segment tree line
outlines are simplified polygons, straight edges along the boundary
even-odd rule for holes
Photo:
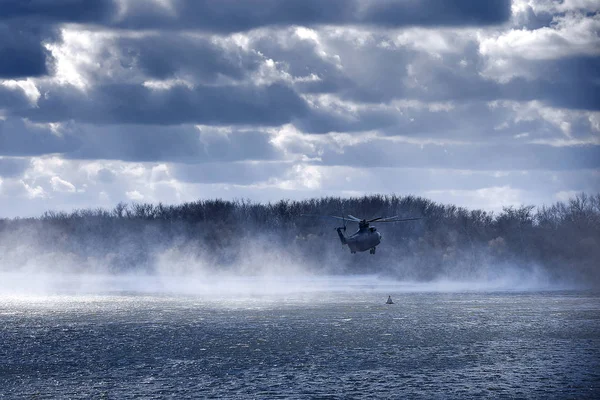
[[[38,218],[0,219],[0,269],[7,270],[42,265],[49,270],[67,264],[80,270],[99,269],[113,272],[154,271],[161,256],[168,270],[169,260],[187,260],[192,271],[196,260],[202,260],[202,267],[216,270],[233,269],[240,265],[271,262],[275,271],[289,264],[301,265],[310,271],[332,273],[380,273],[411,280],[454,279],[490,279],[508,271],[514,273],[538,271],[553,282],[569,281],[600,284],[600,194],[592,195],[582,193],[567,201],[539,207],[528,205],[508,207],[497,213],[441,204],[417,196],[374,195],[350,198],[326,197],[297,201],[285,200],[264,204],[242,199],[229,201],[219,199],[203,200],[174,205],[139,203],[119,203],[112,209],[82,209],[69,212],[46,212]],[[351,255],[347,248],[343,250],[334,230],[340,221],[305,217],[301,214],[343,215],[352,214],[365,219],[380,216],[423,217],[416,221],[376,225],[384,237],[376,255],[362,254]],[[169,253],[173,259],[163,259]]]

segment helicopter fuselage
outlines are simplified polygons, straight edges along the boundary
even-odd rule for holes
[[[348,245],[351,253],[362,252],[370,249],[371,254],[374,254],[376,246],[380,244],[381,240],[381,235],[373,226],[360,229],[349,237],[345,237],[342,232],[342,228],[337,228],[338,234],[342,243]]]
[[[328,218],[340,220],[344,222],[344,226],[336,228],[341,243],[348,246],[352,254],[369,250],[371,254],[375,254],[376,246],[380,244],[382,237],[375,227],[371,227],[369,223],[391,223],[418,220],[423,217],[400,218],[398,215],[391,217],[378,217],[370,219],[361,219],[349,214],[347,218],[342,216],[310,214],[301,214],[302,216]],[[347,237],[343,234],[346,230],[346,222],[353,222],[359,224],[359,230]]]

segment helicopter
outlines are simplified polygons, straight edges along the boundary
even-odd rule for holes
[[[388,217],[379,217],[368,220],[358,218],[352,215],[345,217],[325,215],[302,214],[302,216],[310,217],[331,218],[341,220],[344,222],[343,226],[335,228],[337,232],[342,245],[348,245],[351,253],[352,254],[369,250],[370,254],[375,254],[376,250],[376,246],[380,244],[382,236],[375,227],[369,225],[373,222],[383,223],[411,221],[421,219],[420,217],[410,218],[399,218],[398,216]],[[346,231],[346,224],[348,221],[358,223],[358,231],[347,237],[342,233]]]

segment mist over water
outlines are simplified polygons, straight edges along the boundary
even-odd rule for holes
[[[218,298],[272,297],[276,299],[282,296],[302,296],[307,300],[330,293],[378,293],[382,295],[418,292],[465,292],[562,290],[584,288],[580,285],[567,282],[562,283],[552,282],[542,270],[526,270],[501,266],[497,269],[490,269],[480,276],[470,279],[441,278],[425,282],[399,278],[388,274],[377,273],[369,274],[336,274],[305,267],[288,260],[284,265],[277,264],[283,257],[265,256],[263,262],[257,262],[258,257],[254,256],[249,263],[220,270],[204,263],[189,258],[179,259],[170,252],[157,258],[157,264],[151,271],[111,272],[98,266],[94,268],[79,268],[75,265],[61,262],[56,258],[54,266],[30,263],[20,268],[6,268],[0,272],[0,295],[87,295],[91,294],[158,295],[182,295]]]
[[[441,280],[429,282],[399,281],[376,275],[336,276],[329,275],[247,276],[224,275],[202,276],[193,275],[183,276],[134,275],[56,274],[42,273],[33,275],[25,273],[0,273],[0,295],[47,295],[60,294],[75,295],[98,294],[157,294],[215,296],[221,297],[232,296],[268,296],[314,294],[337,292],[406,293],[415,292],[516,291],[539,290],[560,290],[573,289],[573,286],[552,284],[543,281],[512,279],[501,279],[486,281],[455,281]]]
[[[404,271],[414,271],[419,265],[410,265],[410,260],[394,260],[386,253],[385,242],[377,255],[361,254],[350,255],[347,250],[335,245],[334,238],[329,238],[335,251],[324,252],[318,263],[310,263],[292,251],[288,251],[282,246],[275,247],[264,240],[245,241],[242,260],[228,265],[215,265],[209,257],[201,256],[198,249],[169,248],[161,252],[153,252],[147,261],[142,265],[124,270],[114,269],[97,255],[84,258],[73,253],[49,252],[29,244],[26,251],[4,252],[0,258],[0,295],[28,295],[32,296],[55,295],[121,294],[130,295],[141,294],[205,296],[212,298],[230,298],[263,297],[300,296],[307,300],[329,293],[378,293],[382,295],[416,292],[513,291],[578,289],[586,286],[570,281],[558,282],[550,278],[544,269],[505,264],[499,265],[471,266],[462,273],[457,273],[456,267],[450,276],[442,276],[425,281],[413,279],[414,273],[404,275]],[[349,259],[359,267],[357,272],[340,269],[339,265]]]
[[[242,260],[225,266],[213,264],[209,257],[201,256],[201,250],[175,247],[159,252],[154,251],[143,265],[125,270],[116,270],[103,262],[97,255],[84,258],[72,253],[48,252],[28,242],[27,251],[4,252],[0,258],[0,295],[28,295],[32,296],[55,295],[99,295],[103,294],[146,295],[183,295],[219,298],[271,297],[275,299],[284,296],[301,296],[305,301],[330,293],[378,293],[382,295],[417,292],[522,291],[578,289],[586,286],[570,281],[559,282],[551,279],[543,268],[504,264],[470,267],[459,273],[454,269],[453,274],[425,281],[412,279],[413,273],[403,277],[403,271],[410,271],[420,267],[410,264],[410,260],[392,260],[384,247],[375,255],[365,253],[352,255],[335,245],[336,250],[323,253],[319,263],[308,263],[296,253],[260,238],[244,241]],[[343,270],[337,267],[350,257],[359,271],[375,271],[371,273]],[[328,238],[333,245],[335,238]]]

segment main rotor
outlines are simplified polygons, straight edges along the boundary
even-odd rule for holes
[[[305,214],[301,214],[302,216],[324,218],[331,218],[341,220],[344,222],[344,230],[346,226],[346,222],[354,222],[359,224],[359,229],[361,230],[369,228],[371,222],[383,223],[402,222],[407,221],[418,220],[422,217],[404,218],[400,218],[399,216],[385,217],[378,217],[370,219],[362,219],[349,214],[347,217],[340,216],[326,215]]]

